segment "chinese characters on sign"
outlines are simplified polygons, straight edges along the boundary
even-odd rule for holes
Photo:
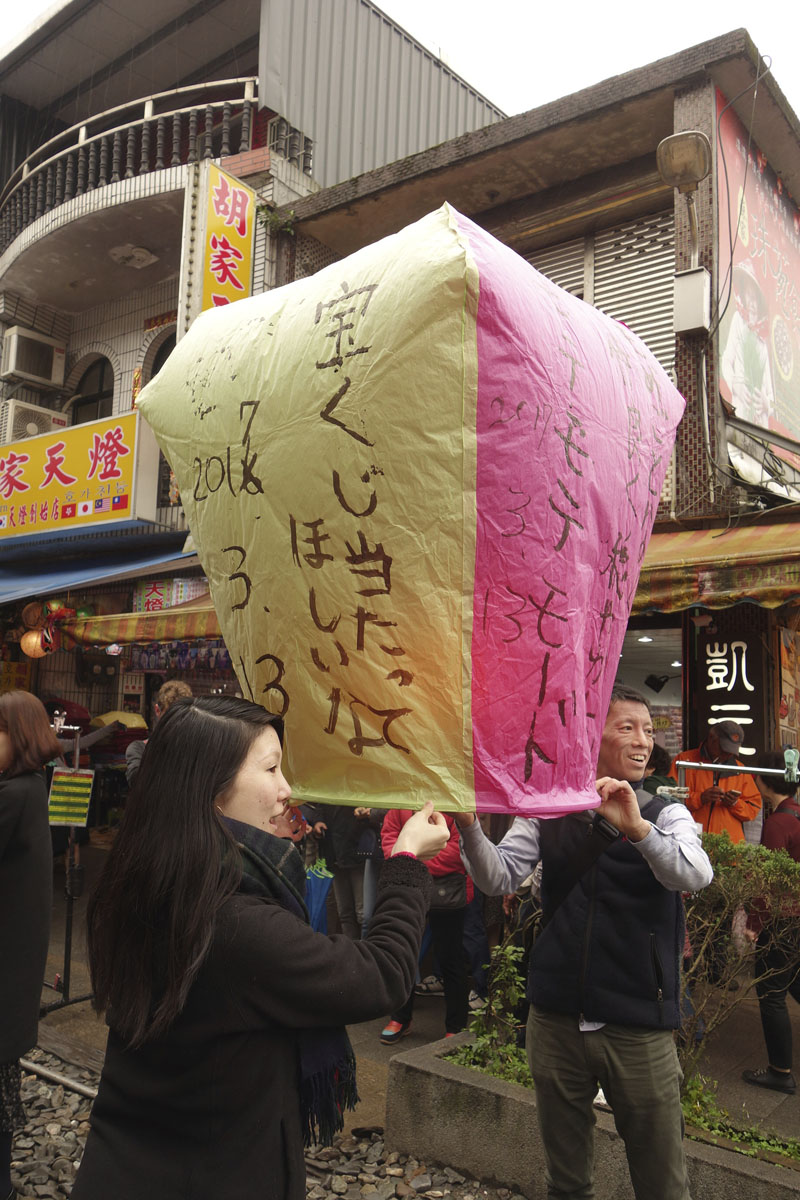
[[[46,532],[60,532],[69,527],[130,517],[133,511],[134,465],[136,456],[137,414],[127,414],[35,437],[0,447],[0,539]]]
[[[255,211],[255,196],[253,191],[222,171],[213,164],[209,165],[202,308],[220,307],[251,294],[251,284]]]
[[[716,633],[700,642],[695,663],[695,678],[698,682],[695,705],[698,731],[702,734],[708,727],[722,720],[734,720],[742,726],[745,734],[741,755],[745,757],[753,754],[764,745],[763,712],[763,692],[764,680],[763,647],[760,639],[748,633],[744,635],[728,631]]]

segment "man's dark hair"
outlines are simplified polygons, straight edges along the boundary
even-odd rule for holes
[[[790,783],[778,775],[759,775],[763,782],[778,794],[788,797],[793,797],[798,789],[798,783]],[[783,751],[779,750],[770,750],[759,754],[756,765],[761,768],[785,771],[785,763]]]
[[[645,706],[650,714],[651,713],[650,706],[646,698],[636,690],[625,685],[615,684],[609,702],[609,711],[614,704],[621,702],[632,702],[639,703]]]

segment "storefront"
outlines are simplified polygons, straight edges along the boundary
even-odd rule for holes
[[[699,744],[709,724],[734,718],[745,730],[744,756],[777,746],[800,745],[800,640],[795,630],[800,618],[800,527],[786,522],[725,529],[690,530],[655,534],[648,547],[620,664],[619,679],[643,691],[653,706],[657,740],[672,752]]]

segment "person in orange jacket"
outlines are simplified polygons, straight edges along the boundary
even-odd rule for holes
[[[745,841],[743,823],[753,820],[761,809],[761,797],[753,777],[748,774],[713,773],[688,767],[685,772],[685,785],[690,790],[686,805],[705,832],[716,833],[727,832],[732,842]],[[743,765],[736,756],[744,738],[743,727],[731,720],[724,720],[711,725],[700,748],[681,753],[671,766],[670,774],[677,782],[678,770],[675,764],[678,760],[729,765]]]

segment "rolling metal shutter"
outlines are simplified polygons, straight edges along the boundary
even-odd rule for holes
[[[586,295],[585,280],[586,239],[582,238],[537,252],[527,259],[534,267],[549,279],[572,294],[582,298]]]
[[[534,267],[565,290],[586,300],[615,319],[622,321],[642,339],[667,372],[674,378],[675,340],[673,325],[674,251],[673,212],[669,210],[609,230],[538,251],[526,257]]]
[[[622,322],[641,338],[671,378],[675,379],[675,338],[673,322],[673,296],[675,267],[673,213],[669,210],[615,228],[536,252],[527,258],[535,268],[565,290],[586,300],[611,317]],[[675,493],[675,459],[674,451],[661,494],[661,502],[673,508]]]
[[[675,338],[673,326],[673,296],[675,267],[673,214],[670,210],[595,235],[594,274],[594,305],[602,311],[623,322],[642,339],[667,372],[674,378]]]

